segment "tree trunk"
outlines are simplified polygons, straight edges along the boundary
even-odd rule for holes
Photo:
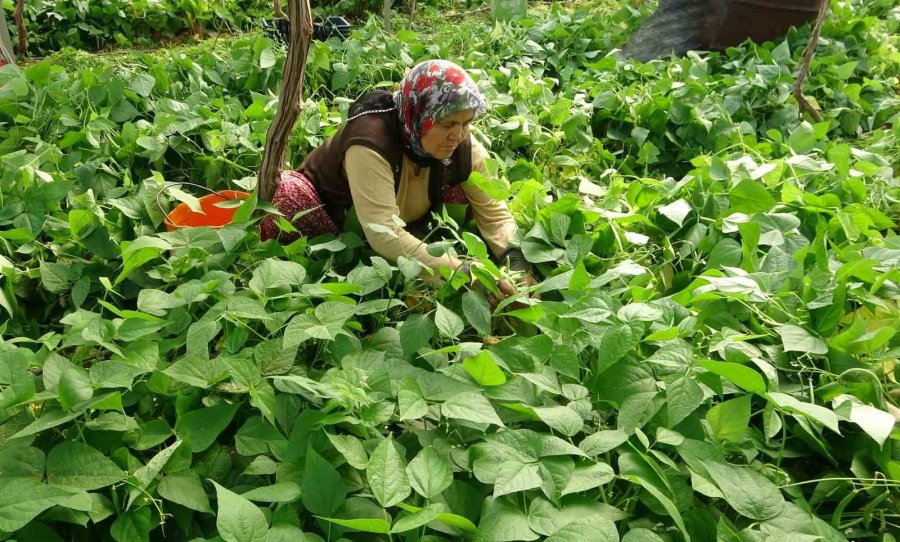
[[[290,39],[283,71],[278,107],[267,133],[261,166],[258,172],[258,196],[260,200],[270,200],[279,182],[292,129],[302,109],[303,89],[307,60],[313,29],[309,0],[288,0],[288,12],[290,23]]]
[[[812,33],[801,58],[801,66],[794,87],[793,92],[801,111],[800,112],[801,116],[804,111],[810,114],[816,122],[822,122],[822,116],[809,102],[805,96],[802,89],[803,83],[806,78],[809,71],[811,60],[817,47],[818,41],[824,20],[830,5],[830,0],[821,0],[820,9]]]
[[[412,23],[414,18],[417,6],[417,0],[410,0],[410,14],[409,18],[410,20],[410,24]]]
[[[285,19],[287,18],[282,9],[281,2],[281,0],[274,0],[274,9],[276,17],[280,19]]]
[[[24,57],[27,55],[27,34],[24,22],[24,0],[17,0],[16,3],[14,13],[14,20],[17,28],[18,40],[18,54]]]
[[[383,0],[383,7],[384,29],[385,33],[390,34],[392,33],[391,14],[392,0]]]

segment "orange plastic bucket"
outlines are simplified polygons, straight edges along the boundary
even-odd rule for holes
[[[210,191],[210,194],[199,198],[202,213],[194,212],[186,203],[180,203],[170,212],[165,214],[164,224],[169,232],[180,228],[205,227],[220,228],[232,222],[238,206],[230,207],[221,207],[217,205],[222,202],[236,200],[242,200],[247,198],[251,195],[241,191],[229,190],[213,191],[205,187],[188,183],[182,183]],[[162,190],[158,195],[165,191],[168,187]]]

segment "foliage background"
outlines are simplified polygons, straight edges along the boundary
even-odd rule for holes
[[[293,164],[339,126],[351,98],[374,87],[391,87],[417,59],[450,57],[471,71],[494,106],[475,131],[494,153],[497,182],[473,179],[512,203],[526,256],[538,266],[540,302],[489,309],[481,295],[453,276],[439,289],[423,284],[412,261],[386,262],[365,250],[358,229],[284,246],[259,243],[251,199],[226,229],[164,232],[156,195],[166,182],[194,181],[213,188],[250,188],[274,109],[283,49],[257,32],[147,52],[99,54],[68,49],[24,68],[0,68],[0,530],[8,540],[424,540],[784,540],[891,539],[897,528],[898,433],[894,428],[898,311],[898,89],[900,11],[888,1],[835,2],[806,86],[827,119],[818,125],[800,117],[789,91],[809,28],[793,30],[781,41],[640,64],[614,54],[650,7],[601,2],[534,9],[532,20],[497,26],[484,16],[450,20],[426,9],[414,30],[398,15],[395,36],[384,37],[376,17],[358,26],[350,41],[313,44],[306,105],[290,148]],[[485,274],[496,272],[476,237],[438,231]],[[187,188],[162,202],[194,202]],[[452,209],[440,222],[452,227]]]

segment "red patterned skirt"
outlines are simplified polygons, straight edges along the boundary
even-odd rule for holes
[[[312,182],[304,175],[297,171],[287,171],[282,173],[281,180],[270,203],[290,222],[297,214],[303,214],[291,223],[298,232],[281,231],[277,223],[277,215],[269,214],[260,224],[260,236],[263,241],[276,238],[283,242],[290,243],[302,236],[313,237],[327,233],[340,234],[340,229],[326,211],[323,203]],[[462,187],[458,185],[444,189],[442,196],[443,202],[454,204],[468,204],[469,202]]]

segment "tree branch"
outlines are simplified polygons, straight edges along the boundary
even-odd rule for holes
[[[290,23],[290,38],[287,55],[284,66],[278,106],[272,122],[267,132],[266,141],[261,165],[258,171],[257,193],[260,200],[270,200],[279,182],[292,129],[302,109],[303,89],[307,61],[313,30],[312,18],[309,0],[288,0],[288,11]]]
[[[24,0],[17,0],[16,3],[14,13],[13,15],[17,30],[18,44],[18,54],[24,57],[27,55],[27,33],[24,21]]]
[[[812,33],[801,58],[801,66],[794,87],[793,93],[801,109],[801,116],[803,111],[809,113],[818,123],[823,120],[821,114],[812,106],[803,93],[802,87],[809,71],[811,60],[815,52],[825,17],[828,11],[830,4],[830,0],[821,0],[819,11]]]

